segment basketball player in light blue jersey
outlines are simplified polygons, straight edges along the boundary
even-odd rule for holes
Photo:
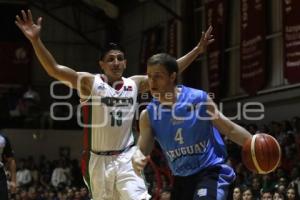
[[[169,166],[175,178],[171,199],[189,200],[194,199],[217,200],[225,200],[227,197],[229,186],[233,181],[235,177],[233,169],[225,164],[226,156],[226,149],[219,132],[223,134],[237,144],[243,145],[246,140],[252,137],[250,133],[243,128],[231,121],[220,113],[213,102],[205,91],[198,90],[181,85],[176,85],[176,78],[178,71],[178,66],[174,58],[166,54],[156,54],[149,59],[147,65],[147,70],[148,80],[153,99],[146,109],[142,111],[140,118],[140,136],[138,142],[138,148],[132,159],[133,166],[137,174],[140,174],[147,163],[147,157],[150,153],[153,147],[154,139],[158,141],[168,161]]]

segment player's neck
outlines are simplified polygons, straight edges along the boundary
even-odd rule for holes
[[[120,85],[124,84],[123,83],[123,81],[122,77],[114,78],[108,76],[104,74],[100,77],[105,80],[102,80],[111,86],[111,87],[116,88]]]
[[[115,87],[118,85],[123,83],[123,81],[121,77],[120,79],[114,80],[109,80],[108,83],[110,86]]]
[[[181,91],[181,88],[174,87],[170,92],[166,92],[165,94],[160,97],[160,103],[168,106],[171,106],[176,103],[177,99],[177,98],[179,95]]]

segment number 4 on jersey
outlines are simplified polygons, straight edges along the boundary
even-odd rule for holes
[[[176,134],[174,138],[174,140],[180,144],[183,144],[184,142],[182,135],[182,128],[178,128],[180,129],[177,129]]]

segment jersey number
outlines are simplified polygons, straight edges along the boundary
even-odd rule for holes
[[[116,112],[110,112],[111,118],[111,126],[121,126],[122,124],[122,111],[118,111]]]
[[[177,129],[176,134],[174,138],[174,140],[178,142],[179,144],[183,144],[184,142],[182,135],[182,128],[178,128],[180,129]]]

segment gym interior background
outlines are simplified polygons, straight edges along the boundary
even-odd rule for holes
[[[124,48],[128,64],[124,75],[144,74],[148,57],[159,52],[167,52],[176,57],[182,56],[197,44],[201,36],[201,32],[206,30],[211,23],[216,41],[208,49],[206,53],[198,58],[182,75],[181,82],[186,85],[212,92],[217,103],[222,106],[223,112],[241,124],[254,124],[262,129],[266,126],[276,122],[291,121],[300,115],[300,18],[299,14],[300,2],[283,0],[239,0],[129,0],[79,0],[75,1],[59,0],[0,0],[0,23],[3,27],[0,33],[0,101],[1,112],[0,121],[6,135],[11,138],[17,158],[32,156],[37,159],[43,153],[49,159],[56,159],[65,148],[72,158],[80,159],[82,140],[82,130],[77,124],[76,110],[79,104],[77,93],[60,84],[53,84],[54,80],[49,77],[40,65],[30,45],[14,24],[15,16],[22,9],[31,9],[35,19],[39,16],[43,16],[42,39],[59,63],[69,66],[78,71],[86,71],[99,74],[98,58],[104,44],[113,41],[121,44]],[[24,117],[17,111],[17,106],[29,87],[38,93],[39,100],[34,112]],[[248,109],[253,111],[252,117],[259,116],[253,110],[258,109],[259,113],[263,113],[263,117],[255,121],[249,121],[238,111]],[[51,110],[59,117],[69,119],[64,121],[51,119]],[[260,112],[261,107],[257,107],[257,103],[262,103],[264,111]],[[67,102],[71,105],[73,109],[63,104]],[[55,108],[52,103],[58,103]]]

